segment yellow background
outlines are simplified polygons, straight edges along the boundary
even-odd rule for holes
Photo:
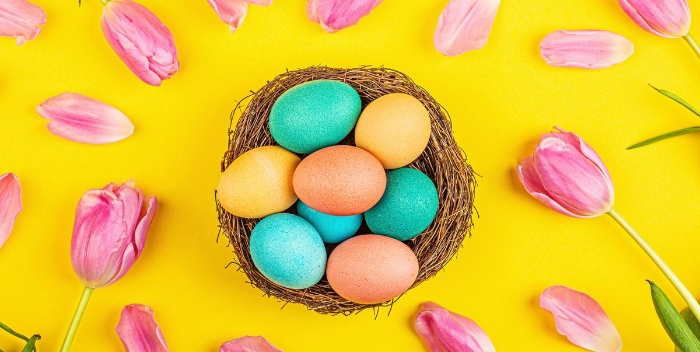
[[[599,152],[608,165],[616,186],[616,207],[644,236],[695,293],[700,294],[699,255],[700,135],[690,135],[631,152],[624,147],[658,133],[699,124],[692,114],[652,90],[647,83],[673,91],[700,107],[700,62],[682,40],[659,38],[639,29],[612,0],[544,1],[503,1],[486,48],[456,57],[444,57],[432,47],[433,30],[446,1],[386,1],[358,25],[330,35],[306,18],[304,0],[277,0],[269,7],[252,7],[242,27],[232,35],[205,1],[140,0],[173,31],[182,69],[161,87],[150,87],[136,78],[109,48],[98,26],[102,8],[98,0],[72,1],[33,0],[46,10],[48,21],[38,38],[18,48],[10,38],[0,38],[0,173],[15,172],[22,182],[24,208],[8,241],[0,250],[0,320],[26,334],[41,333],[39,351],[57,351],[83,288],[71,269],[69,249],[75,205],[85,190],[133,178],[145,193],[158,196],[159,207],[144,253],[127,276],[114,285],[95,291],[75,341],[73,351],[122,351],[115,329],[123,305],[137,303],[151,305],[172,351],[217,351],[222,342],[245,335],[263,335],[284,351],[422,351],[422,345],[410,326],[419,303],[431,300],[475,320],[484,328],[499,351],[578,351],[555,331],[552,316],[538,307],[538,295],[550,285],[563,284],[596,297],[618,328],[626,351],[671,351],[672,347],[655,315],[645,279],[655,280],[679,307],[683,302],[648,258],[608,216],[584,221],[555,213],[529,196],[517,181],[513,166],[530,152],[539,135],[557,125],[580,134]],[[452,114],[456,138],[481,176],[475,202],[481,217],[459,255],[437,276],[406,294],[394,307],[389,317],[383,309],[376,320],[370,311],[354,316],[323,316],[296,305],[285,306],[248,285],[245,276],[229,266],[233,254],[222,237],[218,244],[214,192],[219,175],[219,161],[227,146],[228,116],[237,101],[285,70],[321,64],[337,67],[382,65],[403,71],[424,87]],[[43,100],[66,91],[77,92],[114,105],[129,115],[137,132],[125,141],[101,147],[74,143],[50,134],[35,109]],[[606,70],[593,71],[548,67],[539,56],[538,42],[555,29],[606,29],[622,34],[635,44],[636,53],[625,63]],[[0,332],[0,349],[20,351],[19,341]],[[689,1],[696,17],[700,16],[700,1]]]

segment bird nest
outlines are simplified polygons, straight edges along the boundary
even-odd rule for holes
[[[423,103],[430,115],[432,130],[428,145],[418,159],[408,165],[427,174],[434,182],[439,194],[439,208],[434,221],[423,233],[406,243],[416,254],[419,264],[419,272],[413,288],[437,274],[456,254],[472,226],[474,194],[476,185],[473,169],[467,163],[465,154],[455,142],[448,113],[427,91],[413,82],[407,75],[393,69],[365,67],[346,69],[322,67],[311,67],[281,74],[258,90],[238,103],[231,115],[228,148],[221,163],[222,172],[240,155],[256,147],[276,144],[269,131],[268,120],[271,108],[280,95],[289,89],[304,82],[321,79],[341,81],[353,87],[360,95],[363,108],[375,99],[389,93],[403,93],[411,95]],[[250,284],[267,294],[285,302],[299,303],[319,313],[349,315],[371,307],[377,313],[380,307],[390,307],[398,298],[378,304],[359,304],[344,299],[333,290],[325,277],[314,286],[301,290],[285,288],[270,281],[256,268],[251,258],[249,247],[251,232],[260,219],[240,218],[229,213],[217,202],[217,207],[220,229],[224,231],[235,254],[233,263],[247,275]],[[353,144],[353,133],[340,144]],[[358,233],[371,233],[364,223]],[[336,245],[326,245],[329,254]],[[294,214],[294,206],[286,211]],[[237,119],[236,129],[230,128]]]

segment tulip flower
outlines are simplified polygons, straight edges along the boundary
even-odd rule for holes
[[[546,36],[541,42],[540,47],[541,55],[548,64],[554,66],[593,69],[606,68],[624,61],[634,52],[634,45],[627,39],[617,34],[611,32],[594,30],[576,31],[557,30]]]
[[[245,336],[240,338],[226,342],[220,348],[220,352],[282,352],[271,344],[264,338],[261,336]]]
[[[12,230],[16,218],[18,214],[22,209],[21,189],[19,181],[16,175],[11,173],[0,175],[0,246],[1,248],[8,238]]]
[[[354,25],[363,17],[367,15],[376,7],[380,4],[382,0],[309,0],[307,3],[307,15],[309,19],[320,24],[325,31],[331,33],[348,27]]]
[[[554,315],[557,331],[567,337],[569,341],[577,346],[596,352],[619,352],[622,347],[621,339],[617,330],[600,305],[592,298],[586,294],[563,286],[552,286],[544,291],[540,297],[540,306]]]
[[[114,283],[127,273],[141,254],[145,245],[146,237],[157,208],[157,201],[155,197],[145,197],[140,189],[134,187],[133,180],[119,185],[110,184],[101,189],[88,190],[77,205],[71,248],[71,257],[73,268],[85,287],[82,297],[62,346],[61,352],[68,352],[77,328],[93,290]]]
[[[700,317],[700,306],[691,293],[670,268],[631,226],[613,209],[614,191],[610,175],[602,160],[591,146],[577,135],[554,127],[559,131],[543,134],[533,154],[523,159],[517,167],[518,176],[528,193],[541,202],[560,213],[577,218],[588,218],[608,214],[628,233],[672,283],[696,317]]]
[[[91,144],[104,144],[116,142],[125,139],[133,133],[134,127],[128,117],[114,107],[88,97],[73,93],[65,93],[48,99],[37,108],[38,114],[50,121],[47,127],[51,133],[72,141]]]
[[[137,304],[131,304],[123,308],[119,322],[116,330],[125,348],[126,352],[169,352],[168,348],[163,336],[161,329],[155,321],[153,310],[148,306]]]
[[[105,5],[101,22],[102,30],[109,44],[130,70],[146,83],[155,86],[161,85],[162,81],[169,78],[178,71],[179,64],[172,34],[164,24],[147,8],[130,0],[109,0]]]
[[[440,16],[434,36],[434,44],[437,50],[443,54],[449,56],[459,55],[467,51],[479,49],[485,46],[491,31],[500,4],[500,0],[450,0]]]
[[[208,0],[210,6],[214,9],[221,20],[225,23],[229,24],[230,30],[233,33],[242,23],[248,11],[248,3],[263,6],[269,6],[272,2],[272,0]]]
[[[427,302],[420,306],[418,315],[415,321],[414,326],[421,338],[427,350],[431,352],[495,352],[495,348],[482,328],[471,320],[465,317],[447,310],[435,303],[431,302]]]
[[[46,15],[42,8],[25,0],[2,0],[0,3],[0,36],[15,37],[17,45],[22,45],[28,40],[34,39],[41,32],[41,26],[46,23]]]

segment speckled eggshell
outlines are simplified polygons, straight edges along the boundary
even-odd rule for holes
[[[300,84],[284,92],[275,102],[272,107],[269,118],[269,126],[271,134],[277,143],[288,150],[301,154],[308,154],[325,147],[337,144],[349,134],[355,125],[361,112],[361,100],[359,94],[348,84],[332,80],[315,80]]]
[[[349,239],[337,246],[333,251],[328,259],[326,274],[330,285],[334,291],[347,300],[362,304],[374,304],[386,301],[399,296],[411,287],[417,278],[419,267],[418,261],[412,250],[405,244],[395,239],[379,235],[370,234],[357,236]]]
[[[344,216],[360,214],[374,206],[382,196],[386,186],[386,173],[380,162],[368,152],[357,147],[345,145],[338,145],[325,148],[311,154],[302,160],[294,172],[293,181],[294,191],[304,203],[315,210],[331,215]]]
[[[246,152],[234,160],[222,174],[217,189],[217,198],[225,210],[236,216],[246,218],[260,218],[275,213],[283,211],[293,205],[297,198],[293,190],[292,180],[294,171],[301,160],[298,156],[278,146],[262,146]]]
[[[372,232],[388,236],[403,241],[410,240],[427,229],[436,216],[438,208],[438,194],[435,186],[431,179],[421,171],[410,168],[401,168],[387,172],[387,188],[380,201],[364,214],[365,220]]]
[[[324,243],[329,243],[334,244],[339,243],[353,236],[358,230],[361,225],[363,218],[361,214],[346,216],[336,216],[323,213],[315,210],[306,205],[301,201],[297,201],[297,211],[299,215],[313,225],[321,237]]]
[[[257,269],[272,282],[285,287],[295,289],[303,289],[313,286],[323,277],[326,263],[327,254],[323,243],[319,235],[312,225],[300,217],[289,213],[277,213],[264,218],[253,229],[250,239],[250,254]]]
[[[431,132],[431,123],[428,111],[420,101],[411,95],[400,93],[390,93],[376,99],[366,106],[359,118],[355,131],[355,144],[359,147],[368,151],[378,158],[386,169],[393,169],[405,166],[417,159],[427,146]]]

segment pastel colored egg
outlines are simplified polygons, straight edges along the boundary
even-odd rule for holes
[[[225,210],[236,216],[246,218],[258,218],[283,211],[292,206],[297,199],[292,186],[293,173],[300,161],[298,156],[278,146],[262,146],[246,152],[234,160],[227,168],[221,176],[217,189],[217,198]]]
[[[380,201],[364,214],[365,220],[372,232],[392,237],[401,241],[410,240],[427,229],[436,216],[438,208],[438,195],[435,185],[427,175],[418,170],[410,168],[401,168],[387,172],[387,185],[386,190]]]
[[[338,81],[330,80],[316,80],[303,83],[293,87],[282,94],[275,102],[272,107],[269,118],[269,126],[271,134],[277,143],[288,150],[301,154],[308,154],[325,147],[337,144],[349,134],[357,122],[361,109],[361,100],[357,91],[349,85]]]
[[[328,259],[326,274],[330,285],[337,294],[350,301],[363,304],[374,304],[383,302],[399,296],[410,288],[416,280],[419,269],[419,263],[413,251],[405,244],[395,239],[384,236],[371,234],[357,236],[349,239],[337,246],[333,251]]]
[[[427,146],[431,132],[431,123],[428,111],[420,101],[411,95],[400,93],[391,93],[380,97],[368,104],[360,116],[355,131],[355,144],[359,147],[368,151],[378,158],[386,169],[393,169],[405,166],[417,159]]]
[[[303,289],[313,286],[323,277],[327,259],[327,254],[320,236],[313,226],[299,216],[287,213],[277,213],[264,218],[253,229],[250,239],[250,254],[257,269],[272,282],[285,287],[295,289]]]
[[[377,203],[382,196],[386,185],[386,174],[380,162],[368,152],[357,147],[344,145],[338,145],[325,148],[311,154],[302,160],[296,169],[293,176],[293,183],[294,191],[304,203],[315,210],[331,215],[345,216],[359,214],[369,209]]]
[[[297,201],[297,211],[299,215],[313,225],[325,243],[339,243],[353,236],[358,230],[361,225],[363,218],[361,214],[346,216],[336,216],[323,213],[315,210],[306,205],[301,201]]]

